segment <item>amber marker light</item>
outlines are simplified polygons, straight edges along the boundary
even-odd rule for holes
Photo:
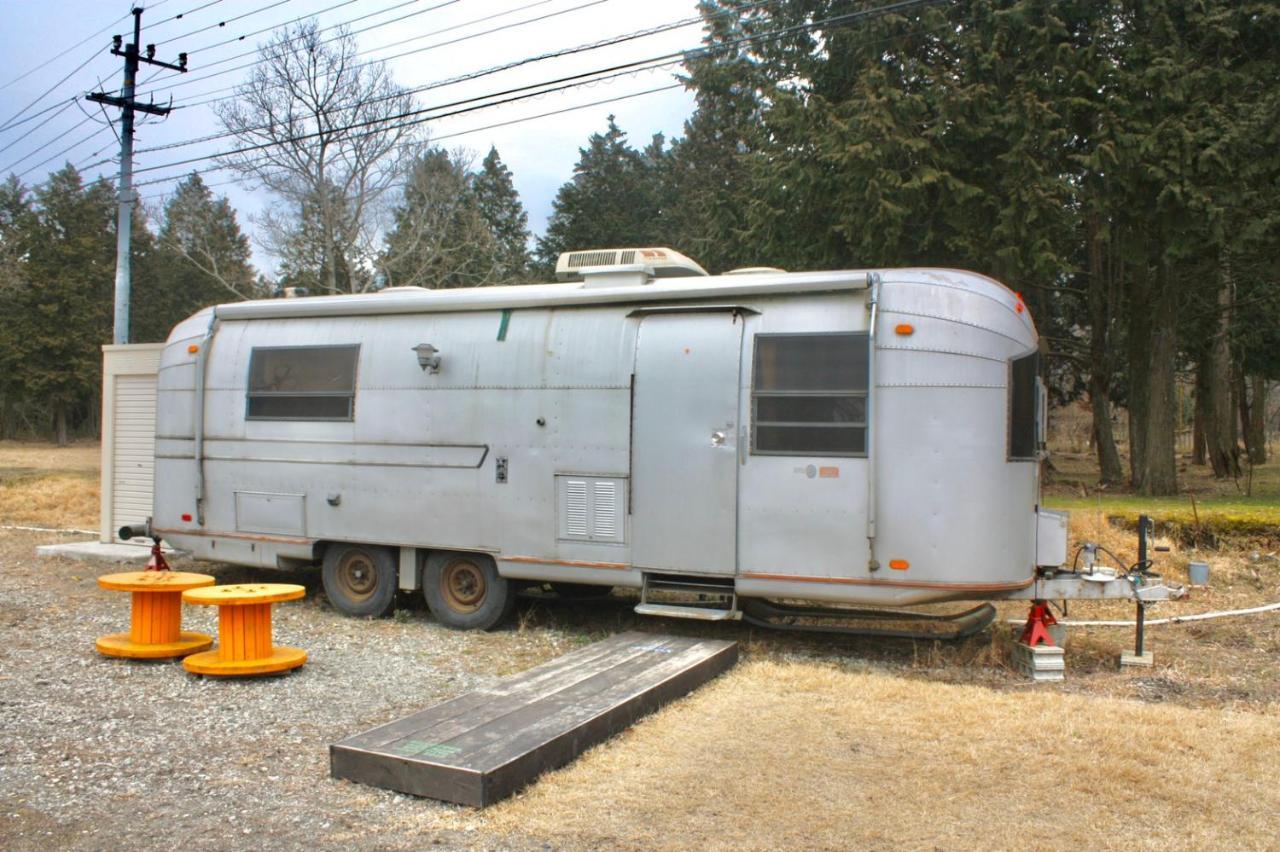
[[[889,567],[894,570],[907,570],[909,567],[909,563],[907,560],[899,559],[894,559],[889,561]]]
[[[909,336],[913,334],[915,330],[913,324],[903,323],[895,326],[895,334],[902,336]]]
[[[195,344],[190,344],[187,348],[188,354],[196,354],[199,350],[199,346]]]

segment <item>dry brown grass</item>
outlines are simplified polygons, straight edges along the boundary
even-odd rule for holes
[[[0,442],[0,471],[15,470],[72,471],[96,476],[100,466],[100,445],[96,442],[73,443],[65,447],[58,447],[55,443],[21,442],[5,440]]]
[[[99,523],[99,478],[100,449],[96,443],[75,444],[61,448],[51,444],[2,441],[0,445],[0,523],[92,529]]]
[[[460,826],[575,847],[676,848],[1025,847],[1052,843],[1054,847],[1275,848],[1280,830],[1280,717],[1209,711],[1034,691],[1012,692],[926,682],[805,662],[753,660],[541,781],[521,795],[480,814],[451,817]]]

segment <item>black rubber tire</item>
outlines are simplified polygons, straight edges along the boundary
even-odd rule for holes
[[[337,543],[329,546],[325,551],[322,570],[323,587],[330,602],[339,612],[352,617],[382,617],[393,611],[398,584],[398,569],[396,556],[391,549],[374,545]]]
[[[434,617],[442,624],[453,629],[470,630],[490,630],[500,625],[514,609],[516,598],[514,585],[498,574],[494,560],[486,554],[459,552],[437,551],[430,554],[423,570],[422,585],[424,597]]]
[[[550,582],[550,587],[559,597],[565,600],[591,600],[609,596],[613,590],[613,586],[559,582]]]

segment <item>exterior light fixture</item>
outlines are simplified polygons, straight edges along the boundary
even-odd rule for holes
[[[419,365],[424,371],[429,371],[433,373],[439,373],[441,359],[439,350],[431,344],[425,343],[421,343],[411,348],[416,352]]]

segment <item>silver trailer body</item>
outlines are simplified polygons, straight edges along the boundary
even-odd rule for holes
[[[640,587],[646,573],[730,579],[739,596],[894,605],[1009,596],[1032,586],[1037,567],[1065,561],[1065,523],[1037,506],[1043,394],[1036,377],[1037,333],[1020,297],[989,277],[951,269],[903,269],[658,278],[623,269],[564,284],[448,291],[396,290],[367,295],[247,302],[202,311],[173,329],[159,372],[154,530],[203,559],[284,568],[309,564],[332,541],[399,547],[401,587],[417,587],[422,553],[434,550],[487,552],[504,578]]]

